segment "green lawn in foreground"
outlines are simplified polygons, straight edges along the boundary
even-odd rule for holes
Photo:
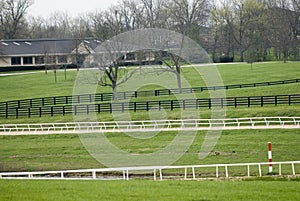
[[[100,168],[104,166],[91,157],[77,135],[49,135],[47,136],[0,136],[0,172],[13,171],[65,170],[74,169]],[[193,143],[188,150],[174,165],[180,165],[214,164],[219,163],[225,164],[246,162],[250,163],[257,162],[267,162],[267,144],[270,140],[273,144],[273,160],[281,162],[299,160],[300,146],[299,147],[300,133],[298,128],[293,130],[252,130],[224,131],[221,136],[217,144],[207,158],[200,160],[198,157],[206,132],[198,132],[198,133]],[[163,132],[152,138],[143,140],[118,133],[112,133],[106,135],[112,144],[116,146],[120,149],[132,154],[146,154],[155,152],[161,150],[173,140],[177,133],[175,132]],[[290,168],[282,171],[291,173]],[[297,166],[297,172],[300,172],[300,166]]]
[[[145,200],[158,201],[158,200],[165,201],[172,200],[189,201],[232,200],[236,201],[243,200],[247,201],[280,200],[284,200],[295,201],[299,200],[300,194],[300,183],[299,179],[293,179],[293,181],[278,181],[274,180],[266,181],[222,181],[218,182],[210,181],[201,182],[197,181],[165,181],[161,182],[147,181],[57,181],[30,181],[26,180],[18,181],[11,180],[11,181],[0,180],[0,200],[7,201],[15,200],[32,201],[49,200],[64,201],[68,200],[72,201],[89,200],[114,201],[112,200],[137,201]]]
[[[40,71],[38,73],[26,75],[18,75],[6,77],[0,77],[0,95],[1,93],[0,102],[10,100],[55,96],[59,96],[72,95],[74,83],[77,75],[77,71],[68,71],[66,82],[64,79],[64,75],[63,71],[58,72],[58,83],[54,83],[54,77],[51,71],[46,75]],[[217,65],[225,86],[226,85],[233,84],[240,84],[258,82],[283,80],[288,79],[300,78],[300,70],[299,63],[259,63],[254,65],[253,71],[252,72],[249,64]],[[190,68],[182,68],[183,75],[189,82],[191,86],[205,86],[204,82],[196,71]],[[97,91],[103,93],[112,91],[109,87],[99,87]],[[159,75],[153,74],[155,80],[164,80],[165,74]],[[142,86],[149,90],[153,88],[153,87]],[[127,91],[121,87],[120,87],[119,91]],[[235,96],[239,96],[238,90]],[[295,88],[290,91],[295,92]],[[138,73],[134,76],[140,76]],[[258,94],[263,96],[264,94]],[[282,91],[286,89],[285,87]],[[176,88],[175,84],[174,88]]]

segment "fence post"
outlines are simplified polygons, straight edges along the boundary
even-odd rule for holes
[[[108,104],[110,105],[110,113],[114,112],[113,111],[113,110],[112,106],[113,108],[112,103]]]
[[[19,116],[19,112],[17,107],[16,109],[16,116],[17,120]]]
[[[51,116],[53,116],[53,107],[52,105],[50,110],[51,110],[50,114],[51,112]]]
[[[138,111],[137,110],[137,105],[135,101],[134,103],[134,112]]]
[[[291,106],[291,94],[290,96],[289,94],[288,99],[289,106]]]
[[[149,102],[147,100],[146,105],[146,110],[148,113],[149,109]]]
[[[66,98],[66,104],[68,104],[68,96],[64,97]]]
[[[175,101],[171,100],[171,110],[174,110],[174,102]]]
[[[6,119],[8,118],[8,102],[6,102],[6,106],[5,109],[6,107],[5,111]]]
[[[252,98],[248,97],[248,108],[252,107],[251,106],[251,99]]]
[[[77,105],[74,106],[74,112],[76,116],[77,114]]]
[[[100,104],[98,104],[98,114],[100,114]]]
[[[234,101],[234,105],[236,109],[238,105],[237,104],[237,98],[235,96]]]
[[[21,107],[20,102],[20,100],[18,100],[18,108],[20,108]]]
[[[271,142],[268,142],[268,155],[269,169],[269,173],[272,173],[273,172],[272,159],[272,147]]]
[[[65,116],[65,106],[63,106],[63,116]]]
[[[137,91],[134,92],[135,98],[139,97],[138,96],[138,95]]]
[[[264,97],[262,95],[261,100],[261,107],[264,107]]]
[[[161,110],[161,101],[158,101],[159,109],[160,112]]]
[[[87,105],[86,111],[88,115],[89,113],[89,105],[87,103],[86,107]]]
[[[32,117],[31,116],[31,111],[29,107],[28,109],[28,118]]]
[[[54,101],[54,105],[56,105],[56,97],[54,97],[53,100]]]
[[[39,107],[39,117],[42,117],[42,109],[43,108]]]
[[[209,109],[211,109],[212,105],[212,100],[213,99],[209,98],[208,103]]]
[[[42,100],[42,106],[45,106],[45,101],[43,97]]]

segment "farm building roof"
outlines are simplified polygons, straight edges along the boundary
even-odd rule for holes
[[[25,39],[3,40],[0,41],[0,51],[1,55],[8,56],[12,56],[33,55],[56,54],[69,54],[73,52],[80,47],[84,45],[87,49],[94,50],[101,42],[92,38],[84,39],[58,39],[52,38],[54,39]]]

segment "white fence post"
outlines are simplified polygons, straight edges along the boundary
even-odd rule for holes
[[[295,166],[293,162],[292,165],[292,172],[294,176],[296,175],[295,170]]]
[[[250,169],[250,165],[247,165],[247,174],[249,178],[251,174]]]
[[[123,172],[123,180],[126,180],[126,174],[124,169]]]
[[[259,176],[262,177],[262,175],[261,164],[258,164]]]
[[[228,167],[229,166],[225,165],[225,170],[226,178],[229,178]]]
[[[282,167],[280,162],[279,164],[279,174],[281,177],[282,173]]]
[[[196,168],[192,167],[193,180],[197,179],[196,178],[195,173],[195,169]]]
[[[160,174],[160,180],[162,181],[163,180],[162,169],[159,170]]]

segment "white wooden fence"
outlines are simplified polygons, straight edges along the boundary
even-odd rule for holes
[[[152,172],[153,180],[162,180],[170,178],[170,174],[173,174],[173,178],[188,180],[196,180],[204,177],[199,177],[195,176],[202,173],[201,169],[206,168],[213,168],[214,172],[215,178],[233,178],[237,176],[235,174],[231,175],[229,172],[230,168],[239,167],[245,167],[244,175],[237,177],[246,177],[257,176],[261,177],[268,174],[267,168],[263,169],[264,166],[269,166],[270,163],[242,163],[240,164],[226,164],[204,165],[180,166],[173,166],[165,167],[161,166],[139,167],[115,168],[92,169],[82,170],[68,170],[58,171],[36,172],[22,172],[0,173],[0,179],[59,179],[63,180],[72,179],[95,179],[99,180],[103,179],[108,180],[127,180],[138,177],[140,171],[141,172]],[[300,174],[300,161],[293,161],[289,162],[275,162],[271,163],[274,166],[278,166],[278,175],[291,175],[295,176]],[[164,176],[163,173],[169,170],[177,170],[183,172],[181,179],[172,171]],[[286,165],[284,173],[282,170],[282,166]],[[144,173],[142,177],[145,178],[145,173]],[[111,176],[102,176],[106,174]],[[287,169],[290,171],[285,170]]]
[[[110,132],[138,132],[161,131],[193,130],[209,130],[213,129],[218,130],[229,130],[252,129],[291,129],[300,128],[300,117],[258,117],[254,118],[239,118],[217,119],[206,119],[160,120],[130,121],[95,122],[83,122],[61,123],[26,124],[6,124],[0,125],[0,135],[37,135],[58,134],[93,133],[101,132],[105,133]]]

